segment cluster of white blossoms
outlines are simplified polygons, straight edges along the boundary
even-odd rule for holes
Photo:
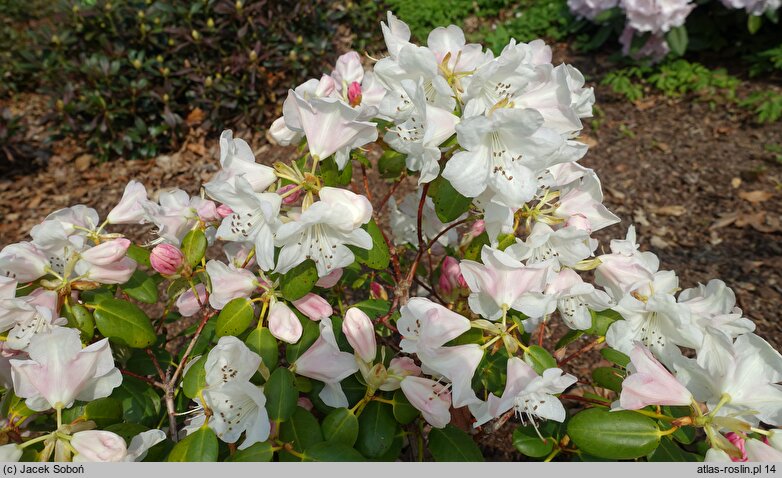
[[[354,375],[367,392],[349,412],[357,414],[379,394],[399,390],[432,427],[443,428],[451,421],[451,407],[468,407],[476,427],[512,414],[535,426],[541,420],[565,421],[568,412],[558,396],[575,385],[578,379],[555,365],[542,368],[529,357],[543,349],[528,338],[556,318],[576,333],[594,328],[595,314],[611,309],[620,316],[604,332],[606,345],[630,356],[629,372],[615,407],[633,411],[650,405],[693,406],[689,425],[705,428],[714,459],[740,456],[737,439],[757,456],[773,456],[781,436],[759,426],[782,427],[782,356],[753,332],[754,324],[736,307],[734,294],[721,280],[680,291],[674,271],[660,271],[656,255],[640,251],[631,226],[625,240],[612,240],[609,254],[598,255],[594,232],[620,222],[604,205],[600,182],[594,171],[578,164],[588,147],[577,139],[584,119],[591,116],[595,96],[575,67],[551,64],[551,49],[541,41],[508,44],[499,55],[467,41],[457,26],[433,29],[424,47],[410,42],[410,28],[390,13],[382,27],[388,52],[367,72],[355,51],[340,57],[333,72],[291,89],[270,134],[281,144],[301,144],[302,157],[287,164],[259,165],[250,146],[227,130],[220,136],[220,170],[195,197],[179,189],[159,191],[153,201],[143,185],[132,180],[103,223],[95,210],[80,205],[54,212],[31,231],[32,241],[9,245],[0,251],[0,381],[33,411],[57,415],[57,430],[21,444],[0,446],[0,458],[19,459],[26,444],[45,443],[42,459],[115,461],[142,459],[149,448],[167,437],[161,429],[142,432],[127,445],[116,433],[95,429],[94,422],[61,423],[62,412],[78,402],[108,397],[123,381],[108,339],[129,347],[146,348],[155,340],[128,340],[111,326],[131,309],[109,314],[118,291],[142,268],[169,282],[166,309],[202,319],[179,363],[145,381],[164,390],[170,420],[168,438],[176,440],[210,428],[219,439],[243,449],[277,436],[279,423],[271,426],[265,393],[271,365],[244,342],[243,332],[257,319],[256,333],[271,333],[272,359],[278,359],[277,340],[286,345],[287,372],[323,383],[317,397],[329,408],[351,407],[341,382]],[[325,167],[337,176],[351,167],[357,149],[382,140],[381,145],[403,155],[407,174],[417,176],[418,190],[398,201],[389,197],[389,234],[368,196],[326,183]],[[372,272],[373,281],[385,280],[393,291],[393,301],[377,282],[372,282],[372,298],[385,300],[386,312],[370,315],[359,307],[345,307],[344,301],[361,300],[360,280],[343,281],[359,257],[379,248],[389,248],[394,270]],[[638,31],[661,31],[683,19],[691,5],[667,11],[668,20],[652,19],[658,1],[621,3],[635,8],[630,21]],[[474,378],[483,360],[500,350],[507,354],[504,388],[477,392]],[[189,357],[207,321],[225,310],[233,321],[220,338]],[[102,313],[98,329],[105,338],[92,342],[92,328],[82,344],[72,310],[76,306]],[[117,224],[152,224],[154,238],[142,247],[105,228]],[[203,377],[188,411],[175,413],[173,398],[183,376]],[[444,220],[429,192],[447,184],[465,208]],[[413,286],[421,257],[428,254],[429,288]],[[310,288],[293,300],[284,290],[290,275]],[[218,245],[226,257],[205,258],[207,246]],[[151,248],[146,267],[130,258]],[[769,444],[753,442],[748,433],[771,435]],[[472,259],[453,258],[477,242]],[[591,13],[600,9],[597,2],[586,1]],[[461,341],[474,328],[479,338]],[[98,289],[113,298],[89,296]],[[244,309],[252,312],[239,327]]]
[[[595,21],[600,14],[618,7],[626,17],[625,29],[619,39],[624,55],[630,55],[636,38],[648,35],[638,49],[632,52],[634,58],[651,58],[656,61],[661,60],[671,51],[665,36],[671,29],[684,25],[687,18],[697,5],[704,3],[691,0],[568,0],[568,7],[578,17]],[[731,9],[742,9],[751,15],[757,16],[776,11],[782,4],[781,0],[720,0],[725,7]]]

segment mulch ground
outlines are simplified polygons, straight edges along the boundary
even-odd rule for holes
[[[622,223],[598,233],[605,250],[611,237],[624,237],[628,225],[635,223],[641,247],[659,254],[662,268],[678,271],[681,289],[719,277],[735,291],[740,309],[757,324],[757,332],[777,348],[782,347],[782,326],[777,316],[782,303],[782,161],[766,148],[782,144],[782,125],[756,125],[745,111],[688,97],[678,99],[650,96],[635,105],[613,94],[605,87],[595,86],[599,114],[597,125],[586,120],[583,139],[592,146],[582,165],[595,169],[602,181],[606,205],[622,218]],[[46,108],[46,99],[33,95],[25,95],[0,105],[25,114],[29,143],[35,153],[0,172],[0,245],[25,239],[30,228],[56,209],[82,203],[96,208],[103,216],[118,201],[128,179],[143,181],[154,197],[162,188],[179,187],[192,194],[218,170],[218,137],[195,131],[181,150],[146,161],[119,160],[99,163],[74,139],[45,144],[45,127],[39,120]],[[259,161],[267,164],[290,158],[293,150],[269,145],[265,135],[265,124],[255,131],[235,132],[235,136],[252,140]],[[515,425],[507,424],[498,432],[480,441],[495,461],[520,458],[508,444]],[[559,49],[557,57],[573,64],[592,75],[605,66],[600,58],[579,58]],[[568,365],[574,368],[588,366],[586,362],[600,357],[592,355]],[[762,83],[745,82],[743,88],[763,89]]]

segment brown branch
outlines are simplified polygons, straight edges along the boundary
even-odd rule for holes
[[[560,367],[567,363],[576,357],[593,349],[605,341],[604,337],[599,337],[591,342],[587,344],[572,354],[566,357],[556,364]]]
[[[165,385],[150,378],[145,376],[140,375],[125,369],[120,369],[120,372],[124,375],[143,381],[154,386],[165,390]]]

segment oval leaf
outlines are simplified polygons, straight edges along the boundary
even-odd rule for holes
[[[68,322],[68,326],[76,329],[80,331],[81,338],[84,342],[88,342],[94,336],[95,322],[92,314],[87,308],[80,304],[69,304],[66,302],[62,310],[63,317],[65,317]]]
[[[431,183],[428,195],[433,199],[436,214],[440,221],[444,223],[452,222],[468,211],[472,199],[464,196],[457,191],[448,181],[441,177],[439,177]]]
[[[300,407],[296,407],[295,411],[289,420],[281,424],[280,429],[280,439],[284,442],[293,444],[293,449],[301,453],[308,447],[324,440],[319,423],[315,417],[305,409]],[[300,459],[282,450],[279,456],[281,461],[300,461]]]
[[[101,334],[116,342],[135,348],[145,348],[155,343],[157,337],[149,318],[138,306],[127,301],[116,299],[105,299],[94,305],[94,316],[97,327]]]
[[[264,386],[264,393],[267,399],[266,403],[266,407],[270,420],[283,422],[291,418],[297,407],[298,394],[295,388],[295,380],[292,372],[286,368],[277,368],[271,375]]]
[[[593,408],[577,413],[570,421],[567,428],[568,434],[576,445],[584,452],[597,457],[617,460],[638,458],[647,455],[655,450],[660,442],[660,431],[655,421],[640,414],[630,411],[622,411],[612,412],[605,409]]]
[[[349,410],[345,408],[340,408],[334,410],[325,417],[322,424],[322,428],[324,439],[329,442],[340,443],[350,447],[354,445],[357,439],[359,430],[359,425],[358,418]]]
[[[311,291],[318,279],[318,273],[315,263],[310,259],[308,259],[290,270],[283,275],[280,280],[281,291],[284,298],[289,301],[294,301],[299,299]]]
[[[252,301],[246,298],[236,298],[227,303],[219,314],[216,322],[215,331],[217,337],[229,336],[237,336],[243,333],[254,319],[254,310]]]
[[[226,461],[231,462],[269,462],[272,460],[274,452],[272,446],[269,442],[259,442],[261,443],[256,443],[243,450],[239,450],[228,458]]]
[[[544,370],[557,367],[557,362],[549,352],[543,348],[537,345],[532,345],[524,354],[524,361],[532,367],[538,374],[542,374]]]
[[[277,367],[279,359],[279,354],[278,343],[267,327],[261,327],[253,330],[247,337],[245,343],[251,350],[259,355],[262,359],[262,362],[271,372]]]
[[[368,232],[372,239],[373,243],[372,248],[368,250],[353,246],[349,246],[358,262],[376,270],[382,270],[388,268],[390,260],[390,253],[386,242],[380,229],[373,219],[361,228]]]
[[[370,458],[375,458],[380,457],[384,454],[391,448],[396,432],[397,424],[395,420],[390,406],[376,401],[371,401],[364,409],[359,418],[359,431],[356,443],[356,449],[364,456]]]
[[[429,449],[437,462],[480,462],[484,461],[481,451],[473,440],[470,435],[448,423],[444,429],[432,429],[429,435]]]
[[[310,447],[305,451],[306,461],[327,462],[362,462],[367,460],[356,450],[340,443],[328,442],[321,442]]]
[[[206,376],[205,363],[208,356],[201,356],[189,367],[187,372],[184,376],[183,383],[183,390],[186,396],[191,399],[196,398],[201,390],[206,387]]]
[[[624,379],[624,373],[622,370],[612,367],[598,367],[592,371],[592,377],[595,383],[601,387],[620,393],[622,388],[622,383]]]
[[[410,403],[401,390],[401,388],[394,393],[393,400],[394,404],[392,405],[394,416],[399,423],[403,425],[410,423],[418,417],[420,412],[414,407]]]
[[[537,432],[531,427],[520,427],[514,430],[512,437],[513,444],[520,453],[533,458],[539,458],[544,457],[552,452],[555,443],[553,438],[549,437],[542,439],[538,436]]]
[[[205,426],[189,435],[174,446],[169,455],[167,461],[172,462],[213,462],[217,461],[218,455],[218,439],[214,432],[209,428]]]
[[[124,292],[130,297],[140,302],[148,304],[155,304],[158,300],[158,291],[157,284],[153,277],[140,270],[136,270],[131,277],[129,281],[122,286],[122,291]]]
[[[181,250],[185,258],[185,262],[192,268],[193,268],[200,263],[204,256],[208,245],[208,242],[204,232],[199,229],[189,231],[182,241]]]

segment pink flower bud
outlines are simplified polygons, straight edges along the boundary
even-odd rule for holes
[[[462,275],[458,260],[450,256],[446,256],[442,263],[441,274],[439,280],[439,287],[446,295],[450,295],[455,289],[462,288],[467,288],[467,283]]]
[[[112,264],[118,261],[125,256],[127,250],[130,245],[130,240],[123,238],[113,239],[88,249],[81,254],[82,259],[95,265],[99,265],[103,266]]]
[[[349,85],[348,90],[348,99],[351,106],[354,107],[360,105],[362,98],[362,91],[360,83],[354,81]]]
[[[739,435],[733,432],[729,432],[724,435],[730,442],[740,450],[742,454],[742,458],[737,458],[731,457],[731,460],[735,462],[744,462],[748,461],[748,456],[745,447],[745,439]]]
[[[592,233],[592,229],[590,221],[584,215],[580,214],[573,214],[564,222],[564,227],[568,227],[571,226],[577,229],[585,231],[588,233]]]
[[[268,325],[270,333],[278,339],[291,344],[295,343],[300,339],[303,329],[301,323],[298,318],[290,309],[287,305],[282,302],[275,302],[271,307],[269,312]]]
[[[282,204],[290,205],[296,203],[299,199],[303,193],[303,189],[299,186],[294,184],[291,184],[284,186],[277,190],[277,194],[282,196],[289,191],[296,189],[295,191],[286,196],[282,200]]]
[[[228,206],[224,204],[222,204],[216,208],[216,212],[223,218],[227,217],[233,213],[233,210]]]
[[[328,275],[320,278],[316,283],[316,286],[324,288],[330,288],[337,284],[343,273],[343,268],[333,269]]]
[[[199,200],[196,211],[200,219],[205,222],[213,222],[221,220],[224,216],[220,214],[216,205],[213,201],[209,200]]]
[[[385,289],[377,282],[374,281],[370,283],[370,298],[377,299],[388,300],[388,295]]]
[[[310,411],[313,409],[313,404],[309,398],[305,397],[299,397],[297,403],[298,406],[305,409],[305,410]]]
[[[313,321],[320,321],[322,318],[331,316],[333,312],[332,308],[326,300],[315,294],[309,293],[292,303],[298,310]]]
[[[112,432],[100,430],[88,430],[75,433],[71,439],[70,444],[77,453],[76,457],[77,461],[94,462],[116,462],[123,461],[127,454],[127,446],[123,438]]]
[[[157,245],[152,251],[150,257],[151,264],[154,270],[164,275],[175,275],[180,269],[184,260],[184,256],[178,248],[170,244],[164,244]]]
[[[627,368],[631,373],[624,379],[620,396],[620,406],[627,410],[637,410],[650,405],[666,405],[677,406],[690,404],[692,400],[692,395],[651,353],[648,349],[637,341],[630,353],[631,365]]]
[[[365,362],[372,362],[376,355],[376,343],[374,327],[371,320],[364,312],[359,309],[354,307],[347,310],[342,326],[342,329],[349,343],[353,348],[356,354]]]

